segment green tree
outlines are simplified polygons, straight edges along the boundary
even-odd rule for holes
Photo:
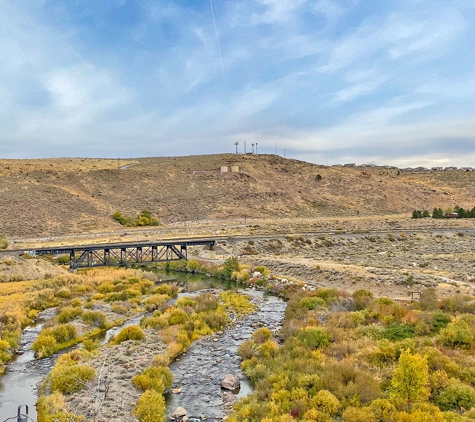
[[[316,179],[317,182],[319,182],[324,178],[319,174],[317,174]]]
[[[224,278],[230,279],[232,276],[233,272],[238,272],[240,269],[239,262],[237,258],[235,257],[229,257],[225,262],[222,270],[222,274]]]
[[[392,389],[391,394],[392,398],[403,400],[409,408],[413,402],[427,399],[430,391],[427,386],[429,378],[427,359],[416,353],[414,354],[408,349],[401,354],[395,371],[391,380],[391,385]]]
[[[426,218],[430,217],[430,214],[428,210],[424,210],[422,214],[422,217]]]

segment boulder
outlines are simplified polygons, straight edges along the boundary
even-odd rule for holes
[[[172,416],[172,417],[176,419],[177,418],[181,418],[187,415],[188,412],[182,407],[178,407],[173,411]]]
[[[231,374],[227,374],[224,379],[221,383],[221,387],[224,389],[231,390],[235,390],[240,387],[240,380],[235,376]]]

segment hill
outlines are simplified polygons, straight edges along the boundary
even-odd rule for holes
[[[202,156],[164,157],[121,160],[68,158],[32,160],[0,160],[0,231],[10,236],[35,236],[68,234],[99,230],[112,230],[122,227],[110,217],[118,209],[124,214],[135,215],[144,209],[150,210],[163,223],[203,220],[234,220],[238,218],[301,218],[400,214],[409,212],[416,208],[448,207],[456,205],[473,208],[473,194],[475,186],[475,172],[454,171],[418,173],[400,172],[394,169],[327,167],[273,155],[248,155],[219,154]],[[240,172],[220,173],[220,166],[239,166]]]

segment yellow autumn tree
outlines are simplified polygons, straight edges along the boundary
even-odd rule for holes
[[[401,354],[395,371],[391,380],[391,388],[392,386],[391,398],[398,400],[402,400],[407,407],[411,407],[411,404],[417,401],[421,401],[426,400],[429,396],[430,391],[428,387],[429,376],[428,371],[428,366],[426,358],[416,353],[412,354],[409,348]]]

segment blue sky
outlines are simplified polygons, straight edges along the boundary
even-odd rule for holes
[[[402,166],[433,165],[475,166],[475,2],[468,0],[211,0],[100,0],[0,0],[0,157],[13,158],[73,156],[90,157],[133,157],[233,152],[238,141],[240,151],[256,142],[260,153],[276,153],[316,163],[372,162]]]

